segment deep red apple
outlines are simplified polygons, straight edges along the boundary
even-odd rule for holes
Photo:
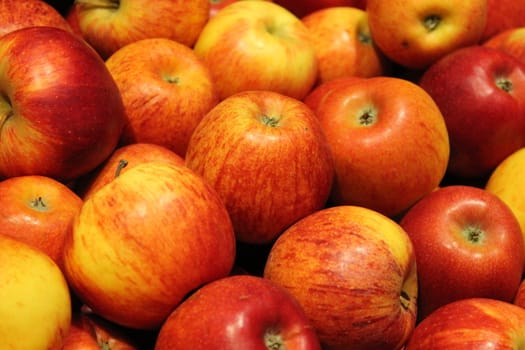
[[[275,3],[280,5],[284,7],[293,13],[297,16],[301,18],[308,14],[318,10],[327,8],[332,7],[338,7],[342,6],[347,7],[355,7],[364,10],[366,7],[366,0],[274,0]]]
[[[57,28],[40,26],[24,28],[7,34],[0,38],[0,129],[1,133],[0,148],[0,178],[24,175],[44,175],[63,181],[72,180],[92,170],[108,157],[117,145],[124,123],[124,109],[119,90],[103,61],[91,47],[72,33]]]
[[[518,221],[508,206],[494,194],[476,187],[460,185],[442,187],[424,197],[410,209],[401,220],[400,224],[409,235],[413,243],[417,262],[419,287],[418,302],[418,316],[421,320],[439,307],[455,300],[473,297],[487,297],[511,302],[518,289],[524,269],[525,256],[523,239]]]
[[[429,93],[439,107],[445,120],[449,134],[451,150],[450,161],[447,171],[452,175],[465,178],[480,178],[488,175],[504,158],[525,145],[525,64],[514,57],[499,50],[482,46],[471,46],[453,52],[437,62],[424,72],[419,83],[421,87]]]
[[[206,350],[210,349],[233,350],[239,349],[262,350],[284,349],[291,350],[321,350],[316,332],[300,305],[287,290],[262,277],[247,275],[236,275],[220,279],[203,286],[177,307],[164,323],[160,330],[154,350],[190,349],[195,350]]]
[[[500,33],[509,29],[517,28],[525,26],[525,3],[521,0],[487,0],[487,17],[485,27],[481,39],[482,43],[483,42]]]

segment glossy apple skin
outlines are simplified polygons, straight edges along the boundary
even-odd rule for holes
[[[0,147],[0,178],[24,175],[45,175],[65,182],[76,178],[90,171],[100,164],[116,147],[124,123],[124,109],[118,88],[103,62],[93,49],[73,34],[54,27],[28,27],[9,33],[0,38],[0,89],[4,95],[0,102],[0,121],[2,136]]]
[[[405,343],[415,324],[417,309],[417,277],[415,256],[409,237],[397,223],[376,211],[357,206],[337,206],[321,210],[302,219],[285,231],[272,246],[264,271],[264,277],[286,289],[299,301],[316,330],[322,344],[328,349],[398,349]]]
[[[241,0],[209,0],[210,2],[210,18],[214,16],[219,11],[223,8],[232,3]],[[261,0],[264,1],[268,1],[272,2],[272,0]]]
[[[220,101],[208,67],[200,60],[192,49],[178,42],[164,38],[149,38],[132,43],[121,48],[106,60],[106,65],[118,85],[126,111],[126,123],[120,140],[120,144],[129,144],[138,142],[158,144],[168,148],[184,157],[191,134],[204,115]]]
[[[459,178],[482,178],[488,175],[504,158],[525,145],[525,65],[513,57],[495,49],[477,45],[457,50],[429,67],[422,76],[419,85],[430,94],[440,109],[446,122],[450,140],[451,152],[448,173]],[[511,87],[507,91],[499,86]]]
[[[333,7],[354,7],[365,11],[366,5],[367,0],[274,0],[274,3],[284,7],[293,13],[297,16],[301,18],[313,12],[323,9]]]
[[[67,31],[71,31],[71,28],[65,18],[52,6],[45,1],[37,0],[26,0],[22,1],[16,0],[5,0],[0,2],[0,18],[2,21],[2,25],[0,28],[0,37],[15,30],[32,26],[47,26],[56,27]]]
[[[329,141],[334,159],[336,176],[331,192],[331,203],[338,205],[358,205],[373,209],[391,217],[399,215],[416,201],[439,185],[445,173],[448,162],[449,152],[448,135],[443,117],[435,103],[425,91],[415,84],[401,79],[389,77],[341,79],[335,82],[337,86],[333,89],[320,85],[309,94],[304,100],[315,112]],[[316,97],[318,88],[325,90],[324,97]]]
[[[285,229],[295,221],[325,206],[329,195],[334,175],[333,162],[328,143],[315,114],[302,102],[290,97],[270,91],[245,91],[229,97],[221,102],[205,116],[195,130],[190,140],[185,160],[188,167],[200,175],[216,189],[226,206],[232,220],[238,240],[247,243],[270,243]]]
[[[504,159],[494,170],[489,177],[484,188],[488,191],[494,194],[509,206],[519,223],[525,240],[525,197],[521,194],[525,193],[525,178],[522,176],[525,172],[525,148],[521,148]]]
[[[250,90],[269,90],[299,99],[303,98],[315,83],[317,76],[317,61],[308,30],[298,18],[284,8],[270,1],[236,1],[223,9],[207,22],[194,45],[194,50],[210,69],[218,93],[221,100],[235,93]]]
[[[487,0],[475,0],[463,1],[460,6],[454,2],[444,2],[437,0],[422,1],[418,0],[400,1],[368,0],[366,9],[368,16],[370,29],[375,43],[388,58],[402,66],[415,70],[423,70],[445,55],[462,47],[479,44],[485,26],[487,14]],[[440,22],[427,25],[427,18],[431,19],[436,17],[440,18]]]
[[[71,299],[67,283],[58,265],[48,256],[39,250],[27,244],[0,234],[0,268],[2,272],[0,276],[0,282],[2,286],[0,290],[0,317],[3,321],[0,330],[0,349],[39,349],[60,350],[70,326],[71,318]]]
[[[121,47],[139,40],[149,38],[165,38],[174,40],[191,48],[209,17],[210,5],[209,0],[158,0],[153,3],[140,0],[77,0],[69,12],[69,22],[71,27],[79,29],[82,36],[99,54],[105,60]]]
[[[272,349],[270,339],[273,335],[276,344],[289,350],[321,350],[320,344],[315,331],[298,302],[286,290],[264,278],[250,275],[236,275],[220,279],[203,286],[176,308],[162,326],[156,341],[155,350],[163,350],[189,348],[196,350],[219,349],[229,350],[238,349],[264,350]]]
[[[136,165],[90,196],[84,203],[64,246],[64,260],[65,274],[76,295],[98,315],[117,324],[130,328],[147,330],[158,328],[175,306],[191,291],[203,284],[218,278],[228,275],[233,265],[235,253],[235,239],[232,226],[227,212],[217,193],[199,176],[184,166],[158,161]]]
[[[517,58],[521,62],[525,64],[525,24],[521,27],[511,28],[494,35],[488,39],[482,45],[502,50],[507,53]]]
[[[525,26],[525,3],[520,0],[487,0],[487,16],[485,28],[482,36],[481,41],[484,42],[504,31],[514,28],[517,28]]]
[[[524,340],[525,328],[525,310],[510,303],[492,299],[480,298],[470,298],[448,304],[437,310],[419,324],[415,329],[407,345],[405,350],[423,350],[432,349],[439,350],[462,349],[519,349]]]
[[[347,6],[348,7],[332,7],[318,10],[311,13],[301,19],[311,33],[312,43],[317,55],[319,71],[318,76],[318,83],[326,82],[335,78],[350,76],[369,77],[387,74],[387,61],[376,47],[371,36],[368,24],[368,17],[365,10]]]
[[[155,144],[138,142],[117,147],[112,153],[99,167],[76,182],[74,190],[84,200],[104,186],[114,180],[118,174],[122,174],[135,166],[145,162],[156,161],[163,161],[177,165],[184,165],[184,159],[173,151],[163,146]]]
[[[485,190],[473,186],[454,185],[442,187],[424,197],[403,216],[400,223],[410,237],[414,247],[418,269],[419,291],[418,299],[419,305],[419,318],[423,319],[440,306],[456,300],[473,297],[486,297],[506,301],[512,301],[522,277],[525,259],[523,239],[519,224],[509,207],[497,197]]]
[[[0,234],[12,237],[28,244],[44,252],[60,267],[62,266],[62,250],[65,236],[71,228],[74,217],[80,210],[82,199],[71,189],[62,183],[49,177],[34,175],[27,175],[6,179],[0,182],[0,197],[5,202],[0,208]]]

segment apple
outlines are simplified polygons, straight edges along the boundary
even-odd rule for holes
[[[64,184],[51,178],[37,175],[28,175],[9,178],[0,182],[0,197],[4,203],[0,208],[0,235],[6,235],[26,243],[40,250],[46,254],[60,267],[62,266],[62,250],[65,236],[71,228],[74,217],[79,211],[83,201],[75,192]]]
[[[218,193],[227,208],[235,230],[237,240],[245,243],[262,244],[271,242],[285,229],[295,221],[325,206],[330,192],[334,174],[333,164],[330,148],[316,116],[303,102],[277,92],[260,90],[240,92],[223,100],[208,113],[197,126],[190,140],[185,160],[186,166],[204,178]]]
[[[219,11],[223,8],[232,3],[241,0],[209,0],[210,4],[210,18],[214,16]],[[268,1],[272,2],[272,0],[262,0],[264,1]]]
[[[195,53],[210,69],[220,100],[238,92],[249,90],[269,90],[299,99],[303,98],[316,82],[318,70],[316,54],[311,41],[311,34],[301,20],[284,8],[270,1],[237,1],[224,8],[207,22],[200,33],[194,47]]]
[[[448,304],[437,310],[415,328],[405,350],[421,350],[432,349],[439,350],[462,349],[500,349],[519,350],[525,341],[525,310],[510,303],[487,298],[468,298]]]
[[[312,43],[316,52],[319,70],[318,75],[318,82],[324,82],[337,78],[348,76],[370,77],[387,74],[387,61],[376,47],[371,36],[368,24],[367,11],[353,7],[347,6],[345,7],[329,7],[312,12],[301,19],[311,33]]]
[[[445,119],[449,135],[451,148],[450,161],[447,171],[450,175],[460,178],[485,178],[504,158],[525,145],[525,64],[508,54],[496,49],[478,45],[456,50],[429,67],[422,76],[419,85],[430,94],[440,109]]]
[[[228,275],[233,265],[235,253],[235,238],[228,212],[216,192],[199,176],[185,166],[161,161],[152,161],[136,165],[123,173],[91,195],[84,202],[64,243],[64,271],[70,286],[80,300],[101,317],[122,326],[136,329],[149,330],[158,328],[176,305],[180,303],[187,294],[203,284]]]
[[[505,30],[494,35],[484,42],[483,46],[499,49],[517,58],[520,62],[525,63],[525,23],[522,27],[518,27]]]
[[[321,350],[320,344],[316,333],[298,302],[286,290],[264,278],[250,275],[235,275],[216,280],[205,285],[196,291],[177,307],[160,328],[154,350],[188,349],[197,350],[219,349],[224,350],[242,349],[261,350],[285,349],[290,350]]]
[[[36,26],[20,29],[0,37],[0,125],[2,133],[0,144],[0,178],[27,175],[43,175],[65,182],[71,181],[95,168],[115,149],[124,124],[124,108],[118,87],[101,59],[92,48],[72,33],[53,27]]]
[[[408,235],[395,221],[373,210],[357,206],[332,206],[318,211],[298,221],[279,236],[270,251],[264,271],[264,277],[288,290],[298,301],[311,321],[325,349],[399,349],[407,340],[415,325],[417,310],[417,280],[416,261],[413,248]]]
[[[69,24],[59,11],[43,0],[26,0],[22,1],[18,0],[4,0],[0,2],[0,19],[2,20],[2,24],[0,27],[0,36],[19,29],[32,26],[47,26],[56,27],[67,31],[71,31]]]
[[[0,349],[39,349],[60,350],[70,326],[71,318],[71,299],[67,283],[58,265],[47,255],[38,249],[18,240],[4,235],[0,235],[0,268],[1,272],[0,277],[0,317],[2,325],[0,329]]]
[[[525,279],[521,279],[523,280],[521,281],[517,291],[512,301],[512,303],[523,308],[525,308]]]
[[[75,0],[73,7],[68,13],[71,17],[67,19],[71,26],[79,28],[82,35],[89,44],[93,46],[103,59],[107,59],[110,55],[123,46],[138,40],[150,38],[167,38],[178,42],[187,46],[192,47],[204,25],[208,21],[210,9],[210,0],[157,0],[153,2],[146,2],[142,0]]]
[[[284,7],[293,13],[297,16],[301,18],[315,11],[327,8],[336,7],[353,7],[358,8],[362,10],[366,10],[366,4],[367,0],[274,0],[275,3],[280,5]]]
[[[523,1],[517,0],[487,0],[487,16],[486,23],[481,40],[483,42],[504,31],[525,26],[525,7]]]
[[[343,79],[334,82],[335,88],[325,88],[323,83],[317,87],[304,99],[305,103],[313,109],[319,120],[330,145],[335,165],[335,180],[331,190],[330,202],[335,205],[359,205],[378,211],[387,216],[392,217],[398,216],[422,197],[436,188],[443,179],[448,164],[449,154],[449,145],[448,134],[442,114],[430,96],[418,85],[402,79],[392,77],[378,76],[379,77]],[[326,93],[317,93],[322,89]]]
[[[446,2],[438,0],[420,0],[398,1],[368,0],[366,10],[368,14],[370,30],[375,43],[388,58],[402,66],[417,70],[423,70],[442,57],[462,47],[474,45],[480,42],[485,27],[487,15],[487,0],[469,0],[461,2],[461,6],[455,2]]]
[[[87,199],[90,195],[96,192],[102,187],[111,182],[121,174],[139,164],[152,161],[163,161],[183,166],[185,162],[183,158],[171,150],[163,146],[155,144],[139,142],[117,147],[112,153],[97,169],[76,181],[74,190],[80,195],[83,200]]]
[[[121,138],[121,144],[129,144],[138,142],[159,144],[184,157],[189,139],[198,123],[207,112],[219,102],[218,96],[207,65],[200,60],[192,49],[171,39],[158,38],[140,40],[122,47],[106,60],[106,65],[119,88],[126,111],[126,123]]]
[[[519,224],[509,207],[495,195],[481,188],[463,185],[443,186],[427,195],[407,211],[399,223],[410,237],[414,247],[418,271],[419,292],[418,296],[419,318],[423,319],[439,307],[456,300],[474,297],[484,297],[507,301],[512,301],[521,280],[525,264],[524,242]]]
[[[525,198],[522,193],[525,193],[525,179],[523,175],[525,172],[525,148],[521,148],[504,159],[494,170],[490,175],[486,183],[484,189],[494,194],[509,206],[518,221],[525,240]]]

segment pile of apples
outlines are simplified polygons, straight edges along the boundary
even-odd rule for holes
[[[132,349],[362,350],[475,349],[523,349],[525,342],[525,2],[517,0],[418,0],[396,1],[372,0],[78,0],[72,1],[0,0],[0,317],[0,349]]]

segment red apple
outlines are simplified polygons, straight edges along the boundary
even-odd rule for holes
[[[44,252],[60,267],[62,266],[62,250],[65,236],[72,226],[74,216],[78,213],[83,202],[79,196],[71,189],[62,183],[48,177],[36,175],[27,175],[7,179],[0,182],[0,197],[4,203],[0,208],[0,234],[12,237],[28,244]]]
[[[336,204],[346,204],[363,206],[380,212],[391,217],[397,216],[426,194],[435,189],[442,180],[448,163],[449,151],[448,135],[443,117],[439,109],[429,95],[417,85],[402,79],[390,77],[340,79],[334,88],[319,86],[310,93],[313,97],[307,96],[304,101],[313,109],[319,120],[330,144],[335,163],[335,180],[331,193],[331,203]],[[316,97],[318,89],[326,90],[323,96]]]
[[[264,278],[250,275],[236,275],[210,282],[199,289],[177,307],[161,327],[155,346],[155,350],[187,349],[198,350],[218,349],[225,350],[241,349],[260,350],[284,349],[291,350],[321,350],[320,344],[316,333],[298,302],[286,290]]]
[[[521,0],[487,0],[487,16],[486,23],[481,40],[483,42],[500,33],[509,29],[517,28],[525,26],[525,3]]]
[[[44,175],[63,181],[72,180],[94,169],[114,150],[120,137],[124,120],[124,109],[119,90],[104,63],[91,47],[71,33],[57,28],[40,26],[24,28],[7,34],[0,38],[0,92],[0,123],[2,135],[0,143],[0,178],[24,175]]]
[[[43,0],[26,0],[22,1],[18,0],[4,0],[0,2],[0,19],[2,23],[0,27],[0,37],[8,33],[22,28],[34,26],[49,26],[59,28],[67,31],[71,31],[69,24],[59,11]]]
[[[473,297],[485,297],[508,301],[512,300],[518,288],[524,270],[525,256],[523,239],[518,221],[508,206],[495,195],[483,189],[471,186],[452,185],[442,187],[424,197],[403,216],[400,223],[410,237],[414,246],[418,270],[419,292],[418,298],[419,308],[418,316],[422,319],[439,307],[453,301]]]
[[[448,304],[437,310],[419,324],[415,329],[405,350],[426,350],[430,349],[439,350],[462,349],[500,349],[519,350],[525,341],[525,310],[509,303],[491,299],[476,298],[472,299],[466,299]]]
[[[513,56],[525,64],[525,23],[524,26],[510,29],[506,30],[494,35],[484,42],[483,46],[499,49]]]
[[[186,157],[186,165],[201,176],[216,189],[228,210],[239,241],[258,244],[271,242],[286,228],[297,220],[325,206],[333,180],[333,163],[328,143],[315,114],[302,101],[271,91],[246,91],[231,96],[222,101],[205,116],[195,130],[190,140]]]
[[[92,309],[94,313],[116,324],[135,329],[157,329],[173,309],[187,294],[205,283],[228,275],[233,265],[235,253],[235,239],[231,222],[225,207],[216,192],[199,176],[184,166],[162,161],[153,161],[136,165],[120,175],[85,200],[75,220],[71,234],[66,236],[64,248],[64,270],[70,286],[80,300]]]
[[[0,286],[0,318],[1,322],[0,333],[0,349],[37,349],[60,350],[70,327],[71,317],[71,299],[67,283],[58,265],[48,256],[41,251],[23,242],[4,235],[0,235]]]
[[[153,38],[140,40],[122,47],[106,60],[106,65],[118,85],[126,111],[126,123],[121,138],[121,144],[127,144],[141,142],[161,145],[184,157],[189,139],[196,126],[205,114],[219,102],[218,96],[207,65],[202,62],[191,48],[172,40],[163,38]]]
[[[88,174],[78,181],[77,180],[75,190],[84,200],[104,186],[109,183],[128,170],[139,164],[152,161],[163,161],[179,165],[184,165],[184,159],[174,152],[167,148],[156,144],[144,143],[133,143],[125,146],[120,146],[111,154],[109,158],[94,171]]]
[[[366,4],[367,0],[274,0],[275,3],[280,5],[284,7],[293,13],[297,16],[301,18],[315,11],[322,9],[334,7],[353,7],[358,8],[362,10],[366,10]]]
[[[354,206],[335,206],[318,211],[300,220],[284,232],[272,246],[264,271],[264,277],[288,290],[302,306],[315,328],[323,346],[327,349],[398,349],[406,342],[414,327],[416,319],[417,282],[416,261],[412,245],[407,234],[396,222],[377,212],[366,208]]]
[[[372,39],[369,29],[367,11],[353,7],[347,6],[345,7],[330,7],[315,11],[302,18],[302,21],[310,31],[310,35],[317,57],[319,70],[318,75],[318,81],[322,83],[332,79],[349,76],[371,77],[387,74],[387,61],[376,47]]]
[[[235,93],[250,90],[269,90],[300,99],[304,97],[316,82],[318,70],[316,55],[311,40],[309,31],[298,18],[281,6],[269,1],[236,1],[223,9],[207,22],[195,43],[194,51],[209,67],[221,100]]]
[[[458,50],[441,59],[424,72],[419,83],[422,88],[430,94],[442,112],[449,133],[451,152],[448,173],[459,178],[482,178],[488,175],[504,158],[525,145],[525,64],[520,62],[515,58],[499,50],[478,45]]]
[[[480,42],[486,22],[487,12],[487,0],[466,0],[459,3],[451,1],[433,0],[412,0],[398,1],[368,0],[366,10],[368,14],[369,26],[375,43],[388,58],[404,67],[416,70],[423,70],[442,57],[462,47],[474,45]]]
[[[521,281],[517,291],[512,301],[512,303],[523,308],[525,308],[525,279],[521,279],[523,280]]]
[[[82,35],[89,44],[93,46],[102,58],[106,59],[118,49],[128,44],[142,39],[153,38],[165,38],[173,40],[190,47],[194,44],[199,34],[209,17],[210,5],[209,0],[158,0],[151,2],[140,0],[75,0],[73,7],[69,12],[69,22],[72,27],[79,28]]]

